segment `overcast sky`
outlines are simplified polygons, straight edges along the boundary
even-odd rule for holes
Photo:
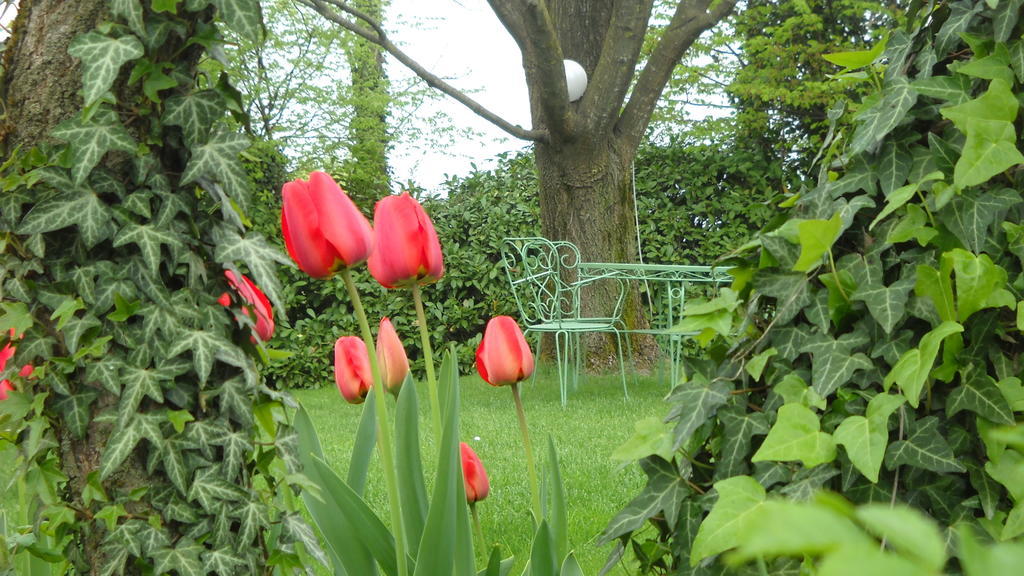
[[[528,97],[519,49],[484,0],[392,0],[387,20],[392,39],[426,68],[463,90],[474,90],[472,97],[489,109],[515,124],[530,128]],[[396,148],[391,158],[395,182],[415,181],[429,189],[435,189],[444,179],[445,174],[461,175],[469,172],[472,161],[480,168],[489,168],[491,159],[500,152],[521,149],[527,143],[512,138],[447,97],[418,112],[421,117],[428,117],[442,107],[451,116],[456,124],[474,129],[481,136],[472,138],[453,138],[449,145],[432,151],[412,150],[406,147]],[[408,77],[412,74],[392,59],[389,74],[396,78]]]

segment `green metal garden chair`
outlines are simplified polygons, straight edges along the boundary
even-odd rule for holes
[[[621,318],[625,293],[625,282],[616,278],[609,281],[613,284],[602,288],[617,290],[617,298],[612,314],[607,317],[587,317],[582,314],[582,291],[599,280],[581,280],[578,269],[581,259],[578,249],[571,242],[553,241],[540,237],[506,238],[502,248],[503,264],[527,334],[538,333],[538,353],[540,349],[540,338],[543,333],[553,333],[562,405],[566,406],[568,388],[577,384],[583,353],[580,343],[580,333],[609,333],[615,335],[623,390],[628,398],[622,342],[622,336],[625,326]]]

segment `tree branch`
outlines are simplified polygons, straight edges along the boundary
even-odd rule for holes
[[[632,80],[644,39],[654,0],[617,0],[609,28],[606,32],[597,66],[581,104],[581,115],[590,130],[602,133],[617,119]]]
[[[569,106],[566,80],[561,46],[548,9],[544,0],[525,0],[525,6],[521,12],[526,44],[524,59],[530,91],[541,111],[545,127],[555,139],[563,140],[570,139],[572,132],[572,118]]]
[[[521,52],[525,54],[528,46],[526,31],[521,12],[515,10],[507,0],[488,0],[488,3],[495,14],[519,47]]]
[[[378,45],[433,88],[437,89],[460,103],[479,116],[516,138],[532,141],[542,141],[547,139],[548,133],[543,130],[526,129],[513,124],[502,118],[422,66],[389,40],[380,24],[342,0],[296,0],[301,4],[311,8],[325,18],[368,41]],[[362,25],[347,19],[331,8],[331,5],[365,23]]]
[[[666,31],[646,64],[620,117],[618,127],[627,149],[635,149],[641,141],[658,100],[676,65],[685,52],[702,33],[726,17],[734,8],[737,0],[722,0],[709,12],[712,0],[699,0],[693,3],[684,1],[679,4]]]

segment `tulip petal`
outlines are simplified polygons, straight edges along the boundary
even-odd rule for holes
[[[330,275],[335,262],[335,252],[320,232],[317,208],[312,199],[306,182],[299,180],[284,184],[282,192],[282,232],[288,253],[302,270],[313,277],[320,278]]]
[[[311,200],[318,212],[318,223],[320,231],[327,242],[344,263],[345,267],[352,267],[366,260],[373,248],[374,240],[372,227],[351,199],[329,175],[323,172],[310,173],[309,190]]]

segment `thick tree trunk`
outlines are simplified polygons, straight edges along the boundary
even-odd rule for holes
[[[103,0],[21,0],[12,36],[4,53],[5,80],[2,95],[8,119],[3,131],[3,143],[4,156],[18,146],[29,147],[46,140],[50,130],[61,122],[78,113],[82,101],[78,93],[81,87],[81,76],[78,63],[68,54],[68,46],[75,36],[94,28],[104,17],[107,3]]]

